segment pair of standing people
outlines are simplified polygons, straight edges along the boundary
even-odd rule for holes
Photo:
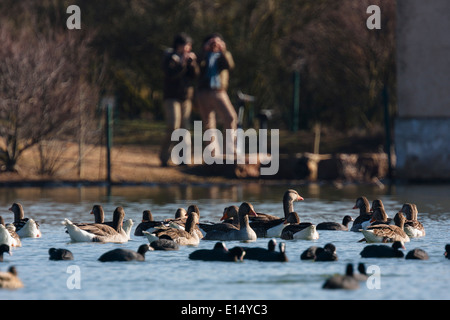
[[[229,71],[234,68],[234,62],[231,53],[227,51],[225,42],[219,34],[215,33],[206,37],[203,42],[201,54],[197,57],[192,51],[192,39],[184,33],[175,36],[172,49],[165,55],[163,63],[164,75],[164,106],[167,126],[165,136],[161,146],[160,158],[162,166],[167,166],[173,143],[171,139],[172,132],[176,129],[181,128],[189,129],[190,123],[190,116],[194,99],[194,82],[198,79],[195,101],[202,119],[204,130],[216,128],[216,114],[221,120],[224,129],[237,129],[237,114],[228,96],[227,91],[229,79]],[[188,144],[190,139],[185,139],[185,140]]]

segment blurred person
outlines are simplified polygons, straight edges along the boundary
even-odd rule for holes
[[[164,97],[164,109],[166,121],[166,133],[161,145],[160,158],[162,166],[167,166],[170,155],[173,145],[171,138],[172,133],[175,129],[182,128],[189,129],[190,124],[189,122],[192,109],[192,102],[194,90],[194,81],[199,73],[196,54],[192,52],[192,40],[186,33],[180,33],[174,37],[172,48],[166,51],[163,59],[164,85],[163,93]],[[184,141],[190,145],[190,138],[185,137]]]
[[[229,71],[234,68],[234,62],[231,53],[227,51],[226,44],[221,35],[216,32],[207,36],[204,40],[202,48],[202,52],[199,58],[200,74],[198,82],[198,89],[196,93],[196,101],[203,124],[203,130],[216,129],[216,114],[222,124],[224,130],[229,129],[237,129],[238,118],[235,109],[230,100],[227,91],[229,80]],[[235,152],[235,141],[227,141],[226,149]],[[215,156],[219,156],[216,152]]]

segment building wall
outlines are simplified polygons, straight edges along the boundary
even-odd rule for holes
[[[395,141],[397,161],[396,167],[397,177],[404,179],[423,180],[450,180],[450,17],[450,0],[425,1],[421,0],[397,0],[397,75],[398,117],[395,122]]]

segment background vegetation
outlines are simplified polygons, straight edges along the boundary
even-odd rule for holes
[[[292,124],[293,84],[293,71],[300,72],[300,111],[298,118],[300,129],[310,131],[317,122],[323,127],[341,131],[356,130],[371,130],[383,124],[382,91],[386,88],[390,98],[390,113],[395,114],[395,0],[384,1],[378,0],[300,0],[294,1],[272,0],[123,0],[119,1],[103,0],[41,0],[1,0],[0,5],[0,17],[3,39],[8,39],[12,46],[22,43],[22,48],[0,51],[0,58],[5,69],[14,64],[23,65],[20,61],[30,61],[39,49],[46,62],[36,60],[29,65],[37,76],[34,85],[52,92],[40,100],[26,88],[28,96],[18,98],[20,90],[24,91],[26,79],[19,80],[15,88],[7,84],[11,75],[1,69],[0,82],[4,83],[1,96],[0,131],[6,142],[0,145],[0,154],[8,169],[15,167],[7,137],[17,136],[17,130],[8,126],[21,112],[10,115],[7,111],[14,107],[13,100],[22,108],[28,103],[30,110],[36,111],[38,106],[48,106],[42,113],[41,124],[45,115],[55,115],[55,110],[73,120],[80,116],[75,110],[89,116],[82,121],[84,129],[88,124],[88,120],[100,115],[98,107],[102,94],[110,92],[118,98],[116,118],[126,121],[134,119],[163,121],[161,60],[163,51],[170,46],[174,35],[182,30],[194,38],[194,51],[199,51],[202,39],[211,32],[222,33],[236,63],[236,69],[232,72],[229,94],[237,107],[236,94],[238,90],[256,96],[255,113],[270,108],[275,114],[269,126],[286,130]],[[35,139],[36,133],[22,133],[17,140],[16,149],[54,137],[70,136],[71,130],[48,130]],[[373,4],[381,6],[382,30],[368,30],[366,26],[367,7]],[[67,8],[71,3],[81,7],[81,30],[66,30]],[[16,62],[6,62],[14,50],[21,53]],[[63,118],[48,122],[53,129],[66,122]],[[72,128],[72,139],[95,139],[91,137],[82,137]],[[76,107],[81,93],[85,102],[82,109]],[[54,74],[54,86],[46,84],[42,79],[48,79]],[[100,127],[98,122],[87,131],[93,132]],[[48,67],[39,69],[45,62]]]

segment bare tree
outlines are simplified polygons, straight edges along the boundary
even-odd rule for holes
[[[88,68],[90,61],[88,42],[90,38],[71,32],[55,31],[44,34],[36,34],[29,29],[17,30],[5,24],[0,27],[0,41],[2,45],[0,49],[0,134],[4,142],[0,146],[0,160],[4,165],[3,169],[9,171],[15,171],[18,159],[25,150],[39,144],[40,156],[40,173],[52,173],[55,164],[46,161],[47,148],[50,144],[44,142],[76,135],[80,128],[80,119],[89,119],[93,120],[98,92],[95,85],[86,85]],[[80,90],[83,90],[83,95],[82,109],[80,106]]]

